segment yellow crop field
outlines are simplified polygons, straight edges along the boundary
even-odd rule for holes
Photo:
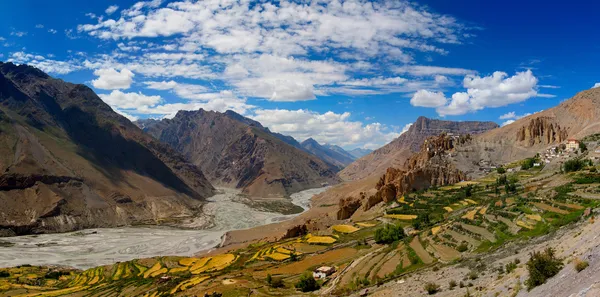
[[[359,229],[351,225],[335,225],[331,227],[334,231],[342,233],[353,233],[359,230]]]
[[[277,261],[282,261],[290,258],[290,256],[289,254],[285,254],[277,252],[270,254],[265,257],[267,257]]]
[[[538,221],[538,222],[542,220],[542,217],[538,214],[529,214],[525,216],[528,217],[526,218],[533,220]]]
[[[467,206],[470,204],[468,202],[464,201],[459,201],[459,204],[460,202],[463,206]]]
[[[484,207],[480,209],[479,213],[483,215],[485,215],[488,209],[488,207]]]
[[[443,208],[448,212],[452,212],[454,210],[450,207],[447,206]]]
[[[441,230],[441,226],[434,226],[436,227],[432,227],[431,231],[433,235],[436,235]]]
[[[473,220],[475,219],[475,215],[476,215],[480,208],[478,207],[476,207],[476,208],[472,210],[467,212],[466,214],[461,217],[465,219]]]
[[[182,258],[181,260],[180,258],[179,264],[183,266],[190,266],[192,265],[200,259],[197,258]]]
[[[143,273],[144,278],[146,278],[150,277],[150,275],[157,271],[161,269],[161,265],[159,261],[157,261],[152,267]]]
[[[199,269],[205,266],[211,259],[210,257],[204,257],[206,258],[197,259],[199,260],[195,262],[195,264],[190,267],[190,271],[194,271]]]
[[[195,277],[188,280],[182,282],[170,291],[170,294],[174,294],[179,291],[183,291],[189,288],[199,284],[204,281],[210,278],[210,276],[202,276],[198,277]]]
[[[466,202],[470,203],[475,205],[478,204],[477,202],[471,199],[465,199]]]
[[[397,200],[399,203],[407,204],[409,203],[405,201],[405,197],[403,196],[401,197]]]
[[[412,220],[417,218],[419,216],[415,215],[397,214],[387,214],[383,217],[396,219],[403,220]]]
[[[532,230],[530,229],[534,229],[534,227],[523,221],[518,220],[516,223],[516,225]]]
[[[159,275],[161,275],[168,272],[168,269],[166,268],[162,268],[150,274],[151,277],[155,277]]]
[[[462,181],[454,185],[458,186],[462,186],[475,185],[479,184],[479,182],[473,181]]]
[[[189,267],[174,267],[176,268],[171,268],[169,271],[169,273],[175,273],[184,272],[189,270]]]
[[[376,224],[368,223],[362,223],[360,222],[355,224],[358,225],[358,226],[368,228],[376,226]]]
[[[237,259],[236,255],[230,254],[220,254],[222,255],[217,255],[208,259],[210,259],[207,264],[199,268],[194,270],[190,269],[193,274],[199,274],[205,272],[218,271],[223,269],[227,267]]]
[[[337,241],[335,238],[328,236],[310,236],[307,240],[308,243],[313,244],[331,244],[336,242]]]

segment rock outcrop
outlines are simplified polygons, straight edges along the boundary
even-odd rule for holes
[[[368,199],[364,205],[364,209],[367,210],[373,206],[381,202],[390,202],[400,197],[404,194],[429,188],[433,186],[439,186],[451,184],[459,182],[467,178],[466,174],[456,168],[447,156],[453,150],[455,145],[463,144],[472,140],[470,135],[460,137],[443,134],[442,135],[426,139],[419,152],[410,157],[406,162],[404,169],[393,168],[389,168],[386,172],[379,180],[376,186],[377,193]]]
[[[567,130],[563,128],[551,118],[547,117],[539,117],[530,120],[527,124],[522,126],[518,131],[516,137],[516,141],[524,143],[525,145],[532,146],[538,144],[542,144],[546,145],[556,143],[560,143],[566,140],[568,136]]]
[[[349,218],[360,208],[361,204],[364,199],[364,193],[361,193],[361,197],[360,198],[348,197],[340,199],[338,205],[337,219],[340,220],[344,220]]]

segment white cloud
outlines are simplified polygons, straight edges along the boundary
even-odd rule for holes
[[[26,36],[28,33],[29,32],[19,31],[14,31],[10,33],[11,36],[15,36],[20,37]]]
[[[500,116],[499,119],[503,120],[508,119],[513,119],[517,117],[515,112],[513,111]]]
[[[511,120],[513,119],[509,120],[506,121],[501,124],[502,127],[513,123],[517,120]]]
[[[53,29],[48,29],[48,32],[52,34],[56,34],[57,32],[57,30]]]
[[[61,75],[70,73],[79,70],[83,68],[73,61],[59,61],[51,59],[46,58],[40,55],[35,55],[23,52],[13,52],[7,62],[12,62],[18,64],[27,64],[38,68],[48,73]]]
[[[153,106],[161,102],[162,98],[159,96],[147,96],[141,93],[125,93],[118,90],[114,90],[109,94],[99,94],[99,96],[104,102],[108,104],[112,107],[116,109],[136,109],[141,108],[145,106]]]
[[[592,88],[599,88],[600,87],[600,83],[596,83]]]
[[[321,114],[313,111],[305,110],[293,110],[277,109],[273,110],[259,109],[250,117],[259,122],[273,131],[292,136],[300,141],[304,140],[311,137],[321,143],[328,143],[343,146],[352,146],[361,145],[366,148],[376,148],[392,140],[400,135],[400,133],[393,131],[388,127],[379,123],[374,123],[365,125],[361,122],[349,120],[351,114],[347,112],[340,114],[329,111]]]
[[[96,88],[105,90],[128,89],[131,85],[133,81],[135,74],[128,69],[124,68],[120,71],[113,68],[109,68],[105,69],[99,69],[94,71],[94,75],[98,76],[98,78],[92,81],[92,85]]]
[[[437,111],[440,116],[453,115],[461,115],[470,112],[474,112],[486,108],[491,108],[505,106],[511,104],[522,102],[530,98],[538,96],[536,89],[538,80],[530,70],[519,72],[509,78],[507,73],[498,71],[489,76],[482,77],[474,75],[467,75],[463,81],[463,85],[466,89],[466,92],[458,92],[453,94],[448,105],[437,107]]]
[[[105,11],[105,12],[107,15],[111,15],[112,14],[118,10],[119,6],[116,5],[112,5],[108,7]]]
[[[161,3],[140,2],[123,11],[120,18],[103,20],[95,24],[83,24],[78,27],[79,31],[103,39],[128,39],[138,37],[170,37],[176,35],[183,35],[182,43],[194,43],[221,53],[263,52],[287,55],[294,54],[305,54],[311,49],[353,49],[369,56],[403,54],[405,49],[421,51],[445,53],[437,44],[460,43],[465,35],[466,28],[451,17],[430,12],[423,7],[404,1],[387,1],[375,2],[359,0],[340,3],[336,1],[309,1],[305,2],[281,1],[276,5],[269,2],[225,1],[171,2],[164,7],[159,7]]]
[[[44,25],[42,24],[37,24],[35,27],[35,28],[40,29],[44,28]]]
[[[412,66],[405,66],[397,67],[393,70],[397,73],[406,73],[415,76],[425,76],[448,75],[455,75],[453,76],[462,75],[471,75],[476,73],[476,71],[467,69],[459,68],[453,68],[433,66],[423,66],[416,65]]]
[[[412,97],[410,101],[411,105],[415,106],[424,107],[432,107],[432,108],[444,106],[447,102],[447,100],[442,92],[433,92],[426,90],[418,90]]]

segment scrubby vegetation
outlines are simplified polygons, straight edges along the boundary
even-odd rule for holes
[[[435,283],[431,282],[425,284],[424,288],[429,295],[432,295],[438,293],[440,290],[440,286]]]
[[[562,269],[563,265],[562,261],[556,257],[554,249],[549,248],[542,252],[533,252],[530,259],[526,264],[529,273],[529,277],[526,281],[526,284],[529,290],[546,282],[550,278],[554,276]]]
[[[582,170],[584,168],[589,165],[593,165],[593,164],[590,160],[584,159],[586,160],[577,159],[573,159],[571,160],[567,160],[564,164],[562,169],[566,172],[574,172]]]
[[[589,266],[589,262],[584,260],[576,259],[574,262],[574,266],[576,271],[579,272],[583,271],[585,269]]]
[[[401,226],[390,224],[388,224],[383,227],[376,230],[374,238],[376,243],[383,244],[389,244],[403,239],[405,236],[404,230]]]
[[[310,273],[304,273],[300,278],[300,279],[295,285],[295,287],[303,292],[311,292],[319,289],[320,286]]]

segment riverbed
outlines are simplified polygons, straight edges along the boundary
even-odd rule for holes
[[[246,204],[234,201],[241,192],[231,189],[221,189],[220,193],[207,199],[207,203],[203,208],[206,215],[210,217],[213,227],[205,230],[188,230],[156,226],[89,229],[67,233],[34,235],[0,238],[0,240],[13,246],[0,246],[0,267],[9,267],[26,264],[37,265],[61,265],[84,269],[107,264],[141,258],[170,255],[183,256],[190,256],[202,251],[216,247],[220,244],[222,236],[228,231],[245,229],[290,219],[300,214],[289,215],[255,210]],[[302,207],[305,211],[309,208],[311,197],[322,192],[327,188],[318,188],[304,191],[290,195],[292,203]]]

